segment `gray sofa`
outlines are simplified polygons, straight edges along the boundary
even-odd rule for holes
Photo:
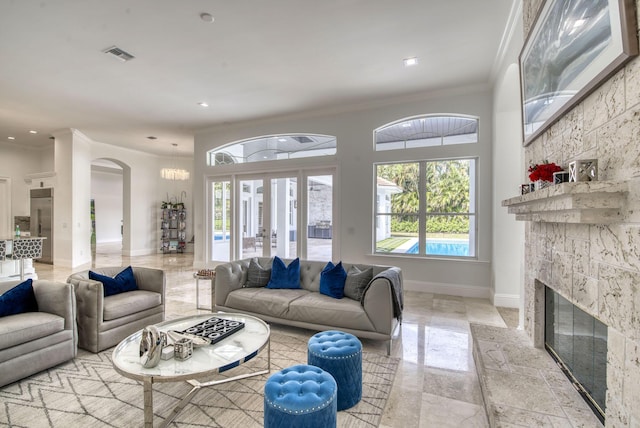
[[[392,337],[401,320],[401,314],[394,315],[393,291],[389,280],[383,277],[386,271],[391,270],[399,280],[400,294],[402,291],[402,278],[400,269],[396,267],[356,264],[361,270],[373,266],[373,277],[362,300],[358,301],[346,297],[337,299],[319,293],[321,271],[327,262],[300,260],[300,289],[244,288],[250,259],[244,259],[216,266],[215,287],[215,310],[227,312],[239,312],[253,315],[267,321],[315,330],[338,329],[360,337],[387,341],[387,351],[390,352]],[[258,258],[259,265],[270,266],[271,258]],[[343,266],[347,272],[351,265],[343,262]]]
[[[140,267],[132,267],[138,290],[126,292],[105,297],[102,282],[89,279],[89,270],[73,274],[66,280],[75,286],[77,306],[78,346],[95,353],[113,346],[131,334],[149,325],[158,323],[164,320],[165,308],[165,275],[163,270]],[[105,267],[92,269],[93,272],[103,275],[113,277],[126,267]]]
[[[0,318],[0,386],[6,385],[74,358],[77,352],[76,308],[73,285],[43,280],[34,280],[33,287],[39,311],[6,316]],[[8,281],[0,283],[0,294],[4,293],[22,281]]]

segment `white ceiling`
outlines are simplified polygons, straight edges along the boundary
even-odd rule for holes
[[[514,0],[93,0],[1,0],[0,5],[0,142],[15,137],[13,144],[37,146],[51,145],[51,132],[74,127],[96,141],[161,154],[173,154],[171,143],[178,143],[178,153],[193,153],[193,131],[211,126],[327,108],[335,105],[346,106],[470,84],[489,84]],[[114,45],[136,56],[126,64],[101,52]],[[402,59],[418,56],[419,66],[403,68]],[[199,17],[204,11],[214,16],[214,23],[203,22]],[[198,106],[200,100],[209,103],[209,109]],[[159,138],[153,142],[145,137],[152,135]],[[28,133],[31,129],[39,131],[35,136]]]

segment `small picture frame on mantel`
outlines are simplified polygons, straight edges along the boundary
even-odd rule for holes
[[[569,182],[579,182],[598,181],[598,164],[597,159],[587,159],[585,160],[579,160],[573,161],[569,163]]]

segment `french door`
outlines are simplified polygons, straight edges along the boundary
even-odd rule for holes
[[[309,258],[319,260],[330,260],[333,252],[333,170],[320,174],[297,171],[293,173],[278,173],[254,175],[250,174],[237,175],[229,179],[213,179],[208,183],[211,190],[211,204],[209,208],[210,232],[208,238],[211,244],[210,261],[220,262],[253,257]]]
[[[239,218],[241,237],[241,244],[238,249],[240,258],[254,257],[259,256],[269,257],[277,255],[282,258],[294,258],[298,256],[297,245],[297,234],[298,212],[297,208],[298,192],[298,176],[286,175],[277,177],[273,176],[260,178],[238,178],[238,187],[240,191]]]

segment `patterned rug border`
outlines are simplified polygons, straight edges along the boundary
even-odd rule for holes
[[[143,425],[143,396],[141,383],[121,376],[113,368],[111,361],[112,348],[95,354],[80,349],[75,359],[0,389],[0,427],[16,428],[89,426],[95,427],[130,427]],[[263,387],[269,374],[209,387],[198,391],[187,406],[169,426],[182,428],[201,427],[261,427],[263,423]],[[378,427],[393,384],[400,360],[386,355],[363,351],[363,398],[356,406],[338,413],[338,426],[347,428],[356,427]],[[306,343],[309,336],[302,333],[298,335],[271,331],[271,373],[292,365],[306,363]],[[191,387],[185,382],[154,384],[154,426],[159,425]],[[266,367],[266,352],[254,359],[253,366]],[[232,376],[252,367],[249,362],[246,367],[240,366],[228,375]]]

